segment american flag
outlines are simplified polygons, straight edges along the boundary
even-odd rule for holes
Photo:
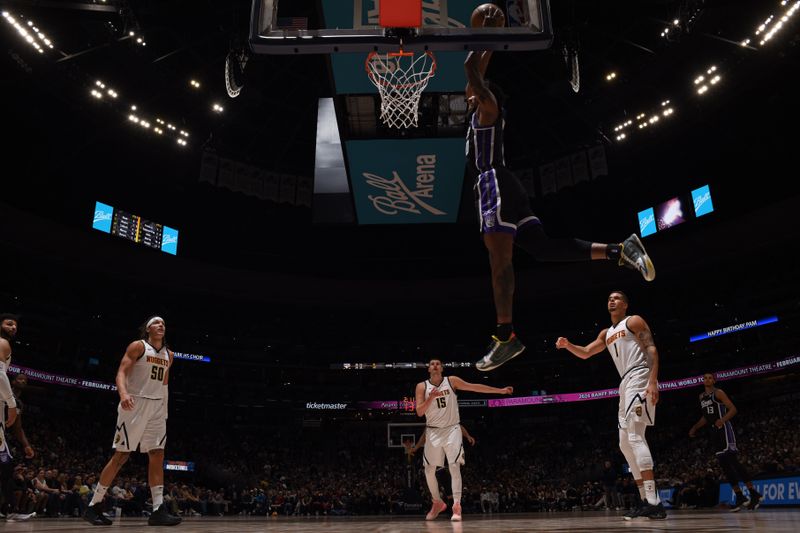
[[[279,17],[277,20],[277,28],[287,30],[308,30],[308,17]]]

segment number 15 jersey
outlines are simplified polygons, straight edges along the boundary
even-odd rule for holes
[[[460,420],[456,392],[451,386],[448,377],[443,377],[442,382],[438,387],[432,384],[430,380],[426,380],[425,400],[428,399],[434,389],[441,391],[443,395],[434,399],[430,405],[426,412],[426,426],[432,428],[440,428],[449,427],[460,423]]]

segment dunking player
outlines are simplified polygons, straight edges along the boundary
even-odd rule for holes
[[[93,525],[109,525],[113,522],[103,514],[102,500],[121,467],[127,460],[131,452],[138,450],[149,455],[148,481],[151,491],[153,511],[148,520],[149,525],[173,526],[181,522],[180,518],[169,514],[163,502],[163,474],[164,448],[167,436],[166,429],[169,369],[173,361],[173,352],[167,348],[165,340],[165,322],[161,317],[155,316],[148,319],[140,329],[141,339],[129,344],[119,366],[116,382],[120,398],[115,438],[112,446],[116,451],[102,471],[95,493],[84,515],[84,519]]]
[[[758,509],[762,498],[753,485],[751,478],[739,461],[735,435],[730,419],[737,415],[737,409],[725,392],[715,387],[715,377],[711,372],[703,375],[704,383],[704,391],[699,397],[702,414],[700,418],[692,427],[689,432],[689,437],[694,437],[698,429],[710,425],[710,435],[716,456],[721,466],[727,481],[731,486],[736,496],[734,504],[731,508],[731,512],[737,512],[745,505],[752,510]],[[749,501],[744,495],[740,486],[739,482],[744,482],[748,489],[750,497]]]
[[[513,244],[519,246],[539,261],[565,262],[607,259],[616,261],[622,265],[639,271],[648,282],[655,278],[655,269],[641,242],[634,233],[620,244],[606,244],[574,239],[554,239],[547,236],[540,221],[531,211],[527,194],[519,180],[505,167],[503,134],[504,128],[504,95],[501,89],[484,77],[492,51],[470,52],[465,63],[465,69],[468,82],[466,94],[470,111],[467,138],[468,159],[477,173],[474,187],[481,231],[489,256],[497,324],[486,355],[476,363],[477,370],[488,371],[498,367],[521,353],[526,348],[515,335],[512,320],[512,311],[515,280],[512,260]],[[486,11],[481,23],[485,26],[500,26],[505,17],[497,6],[482,6]]]
[[[15,507],[13,471],[13,463],[9,445],[7,441],[7,429],[13,427],[17,421],[17,402],[10,382],[7,375],[7,371],[11,363],[12,348],[11,343],[16,335],[18,326],[18,316],[10,314],[1,314],[0,319],[0,475],[0,482],[4,498],[3,511],[8,521],[22,521],[31,518],[36,513],[26,514],[16,512]],[[33,451],[28,444],[25,448],[25,452],[29,457],[33,457]],[[23,444],[27,443],[26,439]]]
[[[563,337],[557,338],[556,347],[566,349],[581,359],[587,359],[607,348],[622,380],[619,389],[619,408],[618,412],[619,446],[629,465],[641,497],[647,504],[640,509],[631,511],[625,515],[626,521],[639,516],[655,519],[666,519],[666,513],[659,499],[654,480],[653,459],[645,435],[646,428],[654,424],[655,408],[659,398],[658,381],[659,358],[650,328],[641,316],[635,315],[627,316],[628,297],[620,291],[614,291],[608,296],[607,307],[611,317],[612,326],[602,330],[594,341],[586,346],[576,346]]]
[[[453,498],[452,521],[461,521],[461,509],[462,481],[460,467],[464,462],[464,454],[456,390],[468,391],[491,394],[502,394],[509,395],[513,393],[513,387],[498,388],[479,384],[469,383],[455,376],[443,377],[442,372],[442,361],[433,358],[428,364],[429,379],[416,385],[415,395],[417,416],[426,416],[425,446],[423,455],[424,471],[433,502],[431,510],[426,516],[426,520],[433,520],[448,506],[441,500],[436,474],[437,467],[443,467],[445,457],[447,457],[451,480]]]

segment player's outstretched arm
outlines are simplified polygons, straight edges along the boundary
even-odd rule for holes
[[[461,426],[462,438],[466,438],[469,443],[469,444],[474,446],[476,441],[475,441],[474,437],[471,436],[466,428],[462,425]]]
[[[453,388],[457,390],[462,390],[490,394],[496,394],[509,395],[513,393],[513,387],[509,386],[502,388],[493,387],[480,384],[469,383],[456,376],[449,376],[450,383]]]
[[[477,108],[479,125],[485,126],[493,124],[497,119],[499,112],[497,101],[494,95],[487,86],[480,68],[481,56],[480,52],[470,51],[465,62],[465,72],[468,82],[467,89],[467,97],[470,107]]]
[[[605,349],[605,337],[607,329],[605,329],[600,332],[595,340],[586,346],[579,346],[572,343],[565,337],[559,337],[556,342],[556,347],[559,349],[565,349],[577,357],[583,359],[587,359],[601,352]]]
[[[419,449],[423,447],[426,441],[426,433],[424,430],[420,438],[413,447],[410,452],[412,455],[416,453]]]

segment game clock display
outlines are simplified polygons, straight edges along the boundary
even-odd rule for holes
[[[177,254],[178,231],[174,229],[115,208],[101,202],[96,202],[93,228],[144,245],[173,255]]]

